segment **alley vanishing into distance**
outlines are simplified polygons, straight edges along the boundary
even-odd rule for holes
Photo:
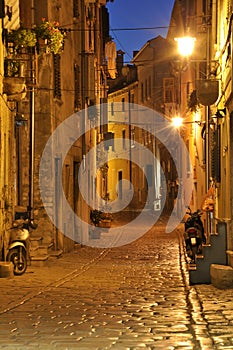
[[[23,276],[1,279],[0,349],[58,349],[62,350],[111,349],[121,350],[134,349],[233,349],[233,313],[232,290],[221,291],[210,285],[200,285],[190,286],[182,241],[183,226],[178,227],[173,233],[165,234],[166,218],[161,218],[157,224],[144,236],[128,245],[110,249],[99,249],[77,245],[76,250],[57,259],[50,259],[47,266],[38,267],[31,265]]]

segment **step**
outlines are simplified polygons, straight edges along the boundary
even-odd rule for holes
[[[193,270],[191,271],[196,271],[197,267],[196,269],[196,264],[189,264],[188,266],[188,270],[190,271]]]
[[[30,254],[31,256],[36,255],[48,255],[48,245],[44,244],[34,247],[31,247],[30,250]]]
[[[196,265],[196,270],[189,270],[190,284],[198,284],[211,283],[210,268],[211,264],[217,264],[226,265],[226,232],[220,232],[222,233],[211,235],[210,238],[210,244],[203,245],[203,256],[197,256]]]
[[[231,267],[233,267],[233,250],[227,250],[228,262]]]
[[[42,243],[43,238],[40,236],[32,236],[31,238],[30,236],[30,240],[31,246],[32,248],[37,247],[43,244]]]
[[[31,257],[31,265],[34,266],[40,266],[38,267],[46,266],[49,258],[49,255],[38,255],[40,254],[32,256]]]
[[[62,250],[49,250],[49,256],[53,258],[58,258],[62,256],[63,252]]]

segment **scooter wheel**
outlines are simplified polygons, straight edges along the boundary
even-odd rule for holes
[[[11,250],[10,250],[7,256],[7,260],[12,262],[13,264],[13,270],[15,275],[21,275],[26,271],[27,267],[27,261],[25,253],[24,255],[23,253],[21,257],[21,261],[20,263],[19,257],[19,253],[18,249],[13,249]]]

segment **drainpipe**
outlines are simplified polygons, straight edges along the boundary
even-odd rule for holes
[[[35,143],[35,86],[35,65],[34,67],[35,54],[34,52],[30,52],[30,85],[31,83],[30,92],[30,143],[29,148],[30,152],[29,169],[29,202],[28,206],[29,218],[30,220],[34,220],[34,157],[35,151],[34,153]]]
[[[30,86],[29,98],[30,108],[30,139],[29,150],[30,154],[29,165],[29,193],[28,208],[29,218],[30,220],[34,220],[34,162],[35,134],[35,78],[36,80],[35,73],[35,49],[31,48],[30,51]],[[33,25],[34,23],[34,19],[35,15],[34,10],[34,0],[31,0],[31,21]]]

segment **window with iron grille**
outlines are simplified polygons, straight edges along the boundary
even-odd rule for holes
[[[54,98],[61,99],[61,80],[60,63],[60,56],[59,54],[55,54],[53,55],[54,71]]]

